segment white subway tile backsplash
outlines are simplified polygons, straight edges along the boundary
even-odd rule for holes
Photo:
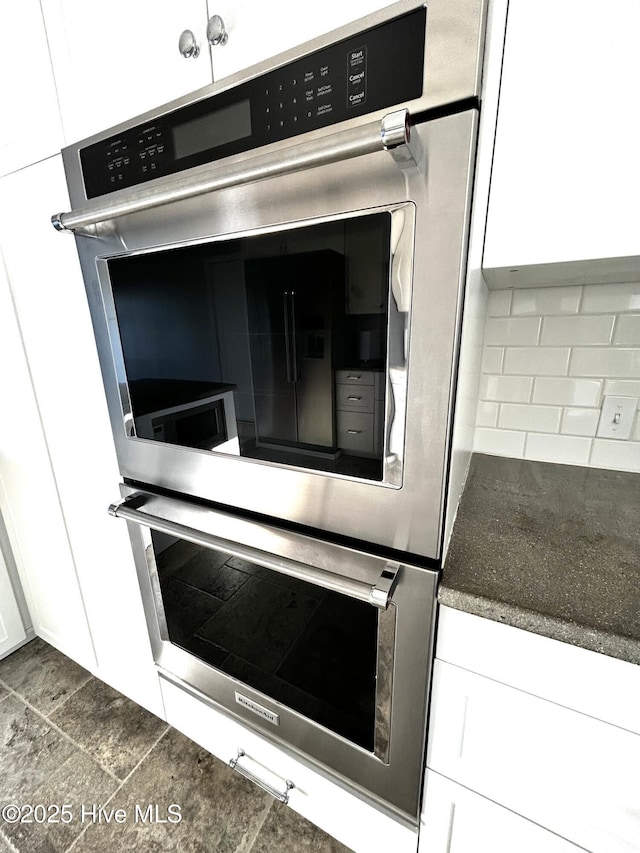
[[[604,392],[606,395],[621,396],[631,396],[640,397],[640,378],[637,380],[625,380],[607,379],[604,383]]]
[[[476,421],[476,425],[482,427],[495,427],[497,423],[499,404],[494,402],[484,401],[480,401],[478,405]]]
[[[611,348],[573,348],[570,371],[571,376],[611,377],[620,378],[640,378],[640,348]]]
[[[581,313],[602,313],[609,312],[614,313],[640,310],[640,283],[593,285],[585,286],[581,308]]]
[[[532,347],[517,347],[506,349],[503,367],[504,374],[514,374],[534,376],[559,376],[566,375],[568,371],[570,352],[570,348]]]
[[[524,458],[536,460],[558,462],[569,464],[585,465],[588,463],[591,444],[591,439],[584,437],[578,437],[559,435],[543,435],[530,432],[527,436]]]
[[[483,352],[482,371],[484,373],[498,374],[502,372],[502,366],[504,354],[504,348],[498,347],[485,347]]]
[[[611,315],[594,315],[596,316],[544,317],[540,342],[544,345],[588,345],[609,344],[611,340],[615,317]]]
[[[541,377],[534,380],[533,403],[550,404],[572,406],[595,406],[599,403],[602,386],[602,380]]]
[[[595,436],[600,416],[600,409],[576,408],[568,408],[564,410],[561,428],[561,433],[570,435],[581,436]]]
[[[513,316],[534,315],[574,314],[578,312],[582,288],[578,286],[570,287],[555,287],[523,289],[514,291],[511,312]]]
[[[499,401],[506,402],[528,402],[530,398],[533,382],[533,378],[515,376],[511,377],[501,376],[485,376],[481,377],[479,393],[481,400]]]
[[[508,316],[510,313],[512,297],[512,290],[495,290],[490,292],[488,299],[487,314],[490,317],[497,317]]]
[[[541,319],[537,317],[531,318],[496,318],[490,317],[487,321],[485,331],[485,345],[535,345],[538,341]]]
[[[628,315],[622,315],[617,319],[614,336],[613,340],[615,344],[621,344],[634,345],[640,347],[640,314],[632,314]]]
[[[640,442],[624,441],[601,439],[594,439],[590,462],[593,467],[599,467],[635,471],[640,471]]]
[[[526,433],[499,429],[477,428],[475,432],[474,447],[475,452],[514,457],[521,458],[523,453]]]
[[[529,404],[501,404],[498,420],[499,428],[550,433],[555,433],[559,432],[562,409],[558,407],[533,405]]]
[[[603,396],[640,397],[640,283],[631,284],[548,287],[493,292],[489,295],[476,426],[475,449],[480,452],[546,461],[640,471],[640,410],[637,415],[628,441],[597,438],[597,430]]]

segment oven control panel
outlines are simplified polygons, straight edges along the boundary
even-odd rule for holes
[[[407,14],[325,48],[225,91],[212,95],[81,149],[80,156],[87,199],[93,198],[256,148],[374,111],[403,104],[422,95],[425,42],[426,8],[422,7]]]

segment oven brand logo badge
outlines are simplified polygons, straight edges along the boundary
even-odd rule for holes
[[[274,725],[279,726],[279,715],[271,711],[267,708],[257,703],[245,696],[235,691],[235,698],[236,702]]]

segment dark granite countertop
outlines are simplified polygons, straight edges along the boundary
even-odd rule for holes
[[[449,606],[628,661],[640,665],[640,474],[505,458],[475,454],[456,519],[439,592],[439,601]]]

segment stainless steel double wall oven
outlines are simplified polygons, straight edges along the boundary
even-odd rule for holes
[[[128,521],[156,662],[164,676],[203,697],[413,822],[417,821],[432,650],[437,573],[440,557],[477,123],[484,16],[483,0],[433,0],[427,4],[404,2],[63,151],[73,211],[53,217],[57,228],[75,232],[92,315],[121,475],[121,501],[110,510]]]

